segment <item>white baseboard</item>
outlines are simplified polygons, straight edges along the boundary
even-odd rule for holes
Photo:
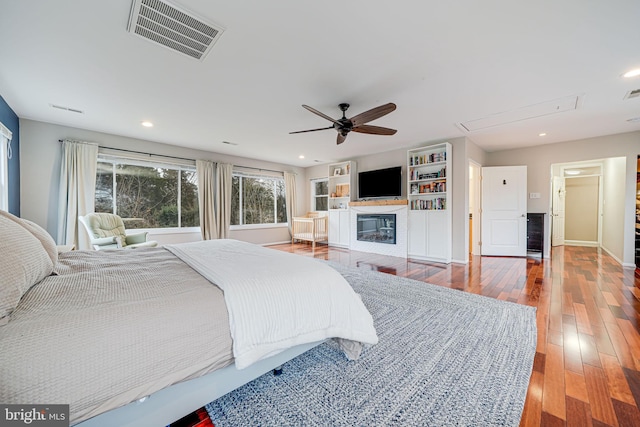
[[[287,240],[287,241],[274,242],[264,243],[260,244],[260,246],[266,246],[282,244],[291,243],[291,240]]]
[[[570,240],[566,240],[565,239],[564,244],[568,246],[579,246],[594,247],[598,247],[598,242],[596,241],[588,241]]]
[[[609,250],[606,247],[602,246],[601,247],[602,251],[603,250],[617,262],[623,266],[624,267],[622,260],[621,260]]]

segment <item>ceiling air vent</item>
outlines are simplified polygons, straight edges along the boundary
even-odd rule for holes
[[[633,98],[640,97],[640,89],[635,89],[637,90],[632,90],[628,92],[627,93],[623,99],[629,99]]]
[[[50,104],[51,107],[53,108],[76,113],[84,114],[85,113],[81,110],[68,107],[54,104]]]
[[[206,23],[200,18],[194,16],[188,12],[166,2],[158,0],[134,0],[132,6],[128,27],[129,32],[188,56],[202,61],[223,32],[223,28],[210,23]]]

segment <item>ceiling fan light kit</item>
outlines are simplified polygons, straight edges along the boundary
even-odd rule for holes
[[[302,105],[302,107],[315,114],[327,120],[333,122],[333,126],[301,131],[289,132],[292,134],[318,131],[321,130],[334,129],[338,132],[337,139],[337,145],[342,144],[350,131],[361,133],[379,135],[394,135],[398,130],[383,127],[368,125],[365,123],[375,120],[392,112],[396,109],[396,105],[392,103],[388,103],[361,113],[351,118],[346,118],[346,111],[351,106],[347,103],[342,103],[338,106],[342,112],[342,118],[338,119],[334,119],[327,115],[307,105]]]

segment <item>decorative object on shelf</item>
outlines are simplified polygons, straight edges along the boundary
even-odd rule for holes
[[[336,188],[337,197],[349,197],[349,193],[350,189],[349,190],[350,185],[348,184],[338,184],[337,183]]]
[[[346,174],[349,175],[350,173],[350,164],[347,164],[345,168],[346,168]]]
[[[336,168],[334,171],[334,176],[340,176],[341,174],[341,170],[340,168]]]
[[[361,133],[379,135],[394,135],[397,131],[393,129],[382,127],[369,125],[365,124],[390,113],[396,109],[396,104],[389,103],[366,111],[348,119],[345,114],[350,105],[346,103],[342,103],[338,106],[343,113],[342,119],[334,119],[307,105],[301,105],[307,110],[327,120],[333,122],[333,126],[322,128],[301,131],[289,132],[292,134],[316,131],[330,129],[335,129],[338,133],[337,140],[337,144],[343,143],[350,131]]]

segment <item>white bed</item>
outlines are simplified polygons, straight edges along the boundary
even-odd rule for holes
[[[38,226],[0,211],[0,257],[5,261],[0,267],[0,402],[23,404],[70,403],[71,425],[166,425],[329,338],[338,337],[348,357],[356,359],[363,343],[375,344],[377,340],[371,316],[347,282],[335,270],[315,260],[231,240],[221,240],[130,251],[75,251],[59,255],[50,236]]]
[[[276,368],[323,342],[316,342],[297,346],[276,355],[260,361],[245,369],[239,370],[233,364],[198,378],[178,383],[157,392],[147,397],[91,418],[75,425],[79,427],[103,427],[108,426],[131,427],[151,427],[166,426],[210,402]]]

